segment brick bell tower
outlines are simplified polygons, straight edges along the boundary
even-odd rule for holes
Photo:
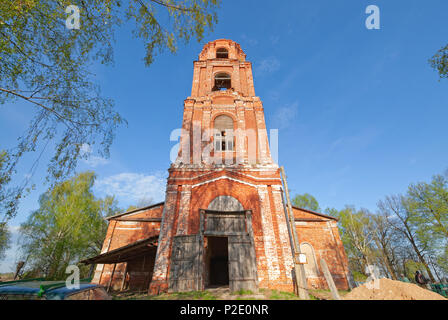
[[[195,62],[191,95],[184,102],[182,129],[177,159],[170,167],[155,264],[149,293],[155,294],[168,291],[202,290],[212,285],[229,285],[232,292],[241,289],[273,288],[293,292],[292,270],[293,263],[285,212],[279,168],[271,158],[262,102],[255,94],[251,63],[246,60],[246,55],[235,41],[220,39],[206,44]]]

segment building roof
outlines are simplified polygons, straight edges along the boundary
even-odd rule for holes
[[[140,208],[138,208],[122,213],[112,216],[106,217],[106,220],[109,220],[121,217],[127,215],[146,210],[161,206],[165,204],[165,202],[162,202],[148,206]],[[314,211],[296,206],[291,206],[295,209],[307,212],[308,213],[322,217],[333,220],[338,221],[339,219],[332,216],[327,215]]]
[[[116,218],[126,215],[132,214],[137,212],[146,210],[154,208],[159,206],[164,205],[164,202],[159,202],[161,203],[154,204],[147,206],[139,208],[134,209],[129,211],[111,216],[104,218],[107,220],[115,219]]]
[[[94,257],[90,258],[80,261],[81,263],[88,264],[92,264],[103,263],[107,264],[125,262],[141,256],[150,252],[156,250],[159,234],[151,237],[137,241],[132,243],[101,254]]]
[[[331,216],[320,213],[307,209],[302,208],[295,206],[291,206],[295,209],[296,209],[307,212],[307,213],[311,213],[311,214],[326,218],[331,219],[337,221],[340,219]]]

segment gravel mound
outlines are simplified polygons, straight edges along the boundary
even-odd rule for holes
[[[422,288],[415,284],[402,282],[403,281],[396,281],[385,278],[379,280],[379,289],[374,289],[372,280],[369,284],[365,284],[354,289],[343,298],[346,300],[447,300],[442,296],[432,291]],[[370,284],[373,289],[369,289],[366,285]]]

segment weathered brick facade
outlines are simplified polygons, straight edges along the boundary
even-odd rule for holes
[[[222,196],[232,197],[245,211],[250,210],[256,261],[257,287],[293,291],[292,269],[293,263],[279,169],[272,159],[269,148],[262,101],[255,95],[251,63],[245,60],[245,55],[238,44],[230,40],[221,39],[206,44],[195,63],[191,96],[185,100],[180,146],[178,158],[170,167],[164,203],[110,218],[109,228],[103,247],[103,253],[159,233],[156,259],[146,265],[141,259],[131,263],[134,276],[130,275],[131,280],[144,286],[150,281],[149,290],[154,294],[167,291],[169,286],[171,257],[174,236],[202,235],[201,212],[210,208],[212,201]],[[347,289],[348,263],[334,218],[306,210],[294,208],[295,225],[301,245],[308,258],[309,264],[305,266],[309,287],[326,288],[319,261],[325,258],[338,288]],[[94,281],[104,284],[108,283],[112,270],[112,265],[98,265]],[[115,269],[112,285],[117,289],[122,282],[125,265],[120,263]],[[139,221],[118,221],[124,217]],[[217,57],[218,49],[226,55]],[[140,261],[142,267],[137,271]]]

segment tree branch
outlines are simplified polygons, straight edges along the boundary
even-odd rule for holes
[[[45,99],[49,100],[51,98],[37,97],[27,97],[14,91],[3,88],[0,87],[0,91],[11,94],[26,100],[34,104],[39,106],[49,112],[53,114],[67,126],[68,128],[73,129],[73,127],[69,126],[67,122],[75,124],[82,126],[97,126],[97,124],[83,123],[78,122],[67,118],[63,116],[55,110],[33,100],[34,99]]]
[[[182,11],[187,12],[194,12],[195,10],[188,8],[185,7],[172,5],[167,3],[163,1],[153,0],[149,0],[160,5],[171,8]]]

